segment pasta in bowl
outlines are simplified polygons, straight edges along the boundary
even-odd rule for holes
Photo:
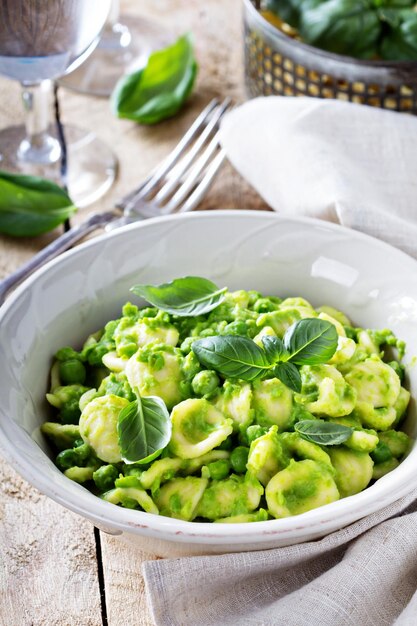
[[[378,510],[411,491],[417,467],[415,398],[417,381],[414,363],[417,310],[416,261],[383,243],[332,224],[262,212],[218,211],[150,220],[95,239],[53,261],[19,288],[0,310],[0,349],[7,364],[0,382],[0,443],[2,452],[18,472],[42,492],[111,533],[161,555],[208,553],[270,548],[318,538]],[[223,302],[196,318],[163,311],[149,316],[149,294],[128,297],[131,285],[153,286],[191,275],[203,277],[221,287]],[[278,345],[292,324],[312,322],[336,333],[336,351],[319,364],[298,362],[287,336],[288,359]],[[249,380],[202,361],[218,338],[227,340],[241,336],[263,354],[254,364],[266,373]],[[139,462],[133,435],[129,446],[129,425],[138,422],[139,399],[142,413],[169,413],[173,428],[152,448],[141,449]],[[124,410],[125,442],[122,450],[117,429]],[[114,431],[104,433],[99,416],[104,412]],[[316,436],[342,437],[342,441],[328,446]],[[168,367],[171,384],[162,386],[160,373]],[[363,357],[346,369],[345,365],[357,350]],[[113,333],[95,334],[115,319]],[[79,358],[89,335],[90,356]],[[149,366],[161,368],[148,377],[144,373]],[[317,500],[315,494],[327,493],[328,503]],[[54,462],[64,452],[62,470]],[[95,352],[102,365],[90,364]],[[71,346],[76,355],[62,350],[62,346]],[[365,385],[370,376],[376,385]],[[135,499],[141,490],[142,505]],[[47,434],[58,443],[58,451]],[[271,450],[276,463],[270,465]],[[128,298],[134,302],[123,309]]]
[[[59,452],[55,461],[66,476],[87,487],[109,503],[187,521],[246,523],[297,515],[357,493],[398,466],[411,447],[412,439],[400,429],[411,395],[403,385],[404,369],[400,361],[405,346],[389,331],[357,329],[343,313],[329,306],[315,308],[302,297],[265,296],[254,290],[227,291],[200,277],[186,277],[158,286],[143,285],[132,288],[155,304],[142,309],[127,302],[121,316],[87,338],[80,352],[65,346],[56,353],[47,400],[55,408],[56,421],[45,422],[41,428],[57,449],[70,445]]]

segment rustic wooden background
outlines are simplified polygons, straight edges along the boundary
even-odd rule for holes
[[[24,481],[5,463],[0,461],[0,626],[148,626],[153,623],[147,606],[141,574],[141,564],[145,556],[111,537],[94,529],[90,523],[46,498]],[[75,221],[83,219],[90,211],[104,209],[130,189],[136,186],[175,144],[204,105],[213,97],[231,96],[238,102],[245,98],[243,82],[241,0],[127,0],[121,4],[124,11],[145,16],[158,21],[176,34],[193,31],[200,69],[196,89],[185,109],[178,117],[152,128],[140,127],[133,123],[115,119],[110,112],[107,100],[91,98],[62,90],[61,97],[64,121],[93,129],[103,140],[112,145],[120,161],[119,179],[105,198],[94,206],[80,212]],[[222,171],[200,208],[267,208],[259,197],[227,164]],[[19,240],[0,237],[0,278],[8,274],[56,236],[55,232],[41,237]],[[0,79],[0,127],[21,123],[23,117],[17,84]]]

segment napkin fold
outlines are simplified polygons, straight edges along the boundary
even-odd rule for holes
[[[203,557],[192,557],[144,562],[143,569],[148,599],[156,626],[417,626],[417,489],[397,502],[355,523],[320,540],[277,549]]]
[[[221,128],[221,143],[229,159],[237,170],[258,192],[273,209],[280,212],[326,219],[362,231],[390,243],[417,257],[417,118],[413,116],[335,100],[324,100],[312,98],[268,97],[248,101],[225,116]]]
[[[159,560],[144,563],[143,570],[148,598],[155,624],[161,626],[417,626],[417,494],[416,490],[390,506],[320,540],[279,549],[212,556]],[[337,222],[384,240],[417,257],[417,118],[344,102],[303,98],[267,97],[249,101],[227,115],[221,125],[221,143],[233,165],[273,209],[285,213],[310,216]]]

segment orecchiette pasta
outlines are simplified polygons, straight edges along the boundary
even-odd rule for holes
[[[355,328],[347,315],[328,305],[316,308],[302,297],[264,296],[255,291],[226,292],[218,305],[203,314],[180,316],[152,307],[140,310],[129,302],[123,308],[122,316],[88,338],[80,352],[66,346],[57,353],[51,369],[50,389],[47,396],[54,417],[41,428],[57,450],[56,463],[68,478],[86,486],[108,503],[183,520],[223,523],[257,522],[297,515],[357,493],[398,466],[411,447],[411,439],[401,428],[411,396],[404,386],[403,345],[390,331]],[[255,355],[273,345],[283,364],[290,360],[302,382],[292,387],[279,368],[266,366],[259,376],[243,380],[225,376],[200,361],[192,346],[197,339],[230,336],[253,340]],[[145,417],[138,401],[150,396],[165,404],[169,443],[137,462],[128,461],[120,446],[119,419],[122,409],[133,407],[143,437]],[[322,322],[333,334],[333,353],[321,361],[292,362],[286,332],[294,324],[305,319]],[[301,422],[317,425],[315,438],[301,427]],[[343,434],[341,439],[326,440],[328,428]],[[261,363],[268,362],[261,354]]]

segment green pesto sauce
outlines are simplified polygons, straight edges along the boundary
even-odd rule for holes
[[[200,442],[217,428],[217,424],[210,424],[206,419],[206,414],[203,412],[196,412],[191,414],[186,422],[182,422],[181,428],[184,435],[189,442],[195,444]]]

